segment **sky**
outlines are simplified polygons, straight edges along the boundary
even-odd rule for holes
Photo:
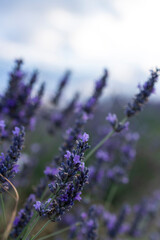
[[[68,97],[78,90],[86,97],[93,90],[93,82],[102,75],[104,68],[109,69],[109,87],[104,94],[131,94],[135,92],[138,83],[142,83],[149,77],[149,70],[160,66],[160,33],[159,29],[160,17],[159,11],[160,7],[160,0],[75,0],[15,0],[6,0],[0,2],[0,20],[1,24],[0,35],[0,71],[1,77],[0,81],[2,91],[7,83],[7,74],[13,66],[13,60],[20,57],[24,59],[25,63],[24,68],[28,71],[32,71],[32,69],[38,69],[40,73],[40,81],[46,81],[48,95],[54,90],[58,80],[66,69],[70,69],[73,73],[68,88]],[[157,89],[157,97],[160,92],[160,86]]]

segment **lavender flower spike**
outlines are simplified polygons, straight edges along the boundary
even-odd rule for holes
[[[7,178],[8,179],[10,179],[14,177],[18,170],[18,165],[16,164],[20,156],[21,151],[23,146],[24,140],[24,128],[22,127],[21,129],[17,127],[15,127],[15,129],[13,132],[13,142],[8,151],[5,157],[4,153],[1,153],[0,160],[0,174]],[[0,181],[3,185],[6,181],[1,175],[0,177]]]
[[[35,196],[34,194],[30,194],[30,195],[27,199],[23,209],[22,209],[19,211],[17,216],[14,221],[12,230],[10,236],[10,237],[14,239],[18,237],[20,235],[24,228],[28,223],[32,217],[33,215],[33,205],[36,199],[35,200]]]
[[[129,117],[133,116],[134,115],[141,110],[142,105],[147,102],[148,98],[154,91],[154,86],[158,79],[160,69],[156,69],[155,71],[151,71],[151,76],[148,80],[143,86],[144,87],[138,87],[140,88],[140,92],[136,95],[132,103],[129,103],[127,108],[126,109],[126,116]]]
[[[60,82],[56,93],[54,97],[52,98],[51,102],[55,105],[57,105],[59,102],[60,98],[62,94],[62,92],[68,81],[71,74],[71,73],[68,69],[68,72],[67,70]]]
[[[88,180],[88,170],[85,166],[83,159],[84,159],[84,153],[89,147],[87,142],[89,137],[85,132],[80,139],[76,141],[76,145],[72,151],[72,152],[67,151],[64,157],[66,157],[62,163],[58,173],[55,177],[54,184],[49,184],[50,191],[53,193],[53,198],[48,200],[44,203],[38,202],[34,205],[35,209],[39,212],[40,216],[47,216],[53,221],[57,221],[61,219],[61,216],[73,206],[75,200],[80,200],[81,198],[80,196],[84,186]]]
[[[84,213],[81,214],[81,221],[80,232],[78,232],[79,236],[79,239],[94,240],[96,240],[98,236],[97,231],[98,233],[98,216],[96,210],[96,206],[92,205],[89,209],[88,214]]]

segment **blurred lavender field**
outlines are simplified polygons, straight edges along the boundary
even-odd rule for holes
[[[73,92],[67,102],[64,97],[67,87],[70,83],[71,71],[66,71],[62,76],[47,103],[44,97],[46,83],[39,83],[38,78],[38,72],[34,71],[28,75],[23,69],[23,61],[20,59],[15,61],[14,69],[9,73],[8,87],[1,96],[0,103],[1,118],[0,122],[1,136],[1,149],[2,153],[0,159],[1,203],[2,239],[34,239],[40,235],[42,239],[49,239],[64,232],[65,239],[98,239],[117,239],[121,236],[123,240],[128,238],[150,239],[159,236],[159,216],[158,212],[160,195],[159,194],[159,142],[160,134],[158,111],[160,102],[151,100],[144,109],[143,104],[147,102],[150,95],[155,94],[155,85],[159,76],[159,69],[152,71],[147,81],[142,85],[138,85],[137,93],[133,99],[122,96],[108,98],[104,97],[99,101],[105,91],[109,91],[109,76],[106,69],[95,83],[93,92],[86,100],[77,92]],[[36,221],[45,226],[44,231],[38,230],[38,225],[28,230],[24,228],[37,216],[35,210],[40,214]],[[13,212],[13,199],[16,192],[16,208]],[[42,199],[48,198],[50,190],[53,196],[43,203]],[[9,220],[9,212],[11,212],[13,219]],[[37,82],[38,89],[33,88]],[[84,184],[87,185],[84,190],[82,194]],[[62,221],[56,224],[50,222]],[[47,216],[50,220],[45,223]],[[75,200],[75,207],[71,207]],[[24,130],[25,132],[25,146],[24,143]],[[11,140],[13,144],[9,147]],[[83,154],[87,149],[87,154]],[[151,227],[147,228],[149,223]],[[18,211],[17,218],[15,215]]]

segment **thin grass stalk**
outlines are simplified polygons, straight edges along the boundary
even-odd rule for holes
[[[43,226],[36,234],[37,235],[35,235],[30,239],[32,240],[36,239],[44,230],[51,221],[52,220],[48,220]]]
[[[44,240],[49,238],[52,237],[56,236],[69,230],[73,227],[76,226],[78,226],[82,223],[78,222],[77,223],[70,226],[62,229],[58,231],[57,231],[54,233],[52,233],[43,237],[42,237],[37,240]]]
[[[6,220],[6,218],[5,207],[2,193],[0,194],[0,198],[2,209],[3,219],[6,226],[7,221]]]
[[[18,205],[19,199],[19,195],[17,190],[13,184],[5,177],[1,174],[0,175],[2,178],[3,178],[10,184],[14,191],[16,196],[15,197],[15,206],[10,219],[9,224],[8,224],[6,229],[3,235],[2,240],[7,240],[9,235],[12,228],[13,223],[16,216]]]

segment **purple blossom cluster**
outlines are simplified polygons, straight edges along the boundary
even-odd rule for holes
[[[78,208],[73,214],[73,216],[69,215],[65,220],[65,221],[73,226],[70,230],[69,239],[73,239],[77,238],[78,240],[85,239],[96,239],[99,237],[102,239],[109,239],[107,240],[116,239],[131,239],[129,238],[138,239],[142,239],[145,234],[148,233],[148,229],[151,224],[155,221],[159,222],[159,215],[157,211],[160,209],[160,201],[159,203],[160,198],[159,191],[155,191],[151,196],[141,200],[142,201],[134,206],[127,204],[122,205],[118,211],[113,213],[114,212],[109,211],[102,205],[98,204],[90,207],[88,212],[88,206],[93,202],[84,202],[81,210],[81,215]],[[158,239],[159,234],[157,230],[157,232],[149,233],[149,239]],[[79,226],[74,226],[73,224],[78,221]],[[98,234],[103,226],[104,231]]]
[[[80,226],[78,230],[78,240],[82,239],[91,240],[96,240],[98,236],[98,218],[97,213],[96,206],[91,206],[88,211],[88,213],[82,212],[81,215],[81,222]]]
[[[156,71],[151,71],[151,75],[149,79],[145,82],[143,86],[140,86],[139,84],[139,88],[140,92],[137,94],[136,95],[132,103],[129,103],[127,108],[126,109],[126,116],[129,117],[133,116],[134,115],[138,112],[141,111],[142,105],[146,102],[147,102],[150,95],[155,92],[155,83],[157,82],[159,75],[159,69],[154,70]]]
[[[34,194],[31,194],[27,199],[24,205],[24,208],[19,211],[17,216],[14,221],[13,226],[13,228],[10,235],[11,237],[11,238],[15,239],[20,235],[24,228],[29,222],[31,219],[33,215],[33,204],[34,204],[36,199]]]
[[[49,198],[44,204],[39,201],[38,200],[34,206],[36,210],[42,216],[47,215],[53,221],[57,221],[61,219],[61,216],[73,206],[75,200],[81,201],[81,192],[84,186],[88,180],[88,170],[85,166],[83,159],[84,159],[84,152],[89,148],[88,144],[89,134],[84,133],[80,140],[78,140],[75,147],[72,152],[67,151],[65,155],[65,161],[61,163],[61,166],[58,172],[55,176],[55,180],[53,184],[49,184],[49,188],[54,197]]]
[[[135,159],[136,155],[136,144],[139,138],[139,134],[135,132],[134,134],[130,131],[125,131],[120,134],[116,135],[104,144],[102,148],[97,151],[95,156],[97,160],[89,167],[90,175],[90,183],[89,188],[93,195],[98,192],[102,199],[104,199],[110,190],[111,186],[114,184],[127,184],[129,181],[129,173]],[[105,135],[108,130],[109,129],[103,128],[102,134],[98,134],[102,137],[101,138]],[[98,190],[96,189],[98,185]]]
[[[15,66],[11,73],[9,75],[9,82],[8,87],[3,95],[0,96],[0,119],[4,120],[5,119],[7,124],[7,128],[11,129],[16,126],[29,126],[31,129],[34,128],[35,122],[35,116],[34,116],[37,109],[39,108],[44,91],[44,83],[42,84],[38,90],[37,95],[33,96],[32,91],[34,86],[37,81],[38,75],[37,71],[33,72],[28,82],[26,82],[26,74],[22,69],[23,61],[20,59],[15,61]],[[9,136],[9,133],[3,131],[3,132],[2,136],[5,137]],[[1,123],[3,126],[2,121]]]
[[[64,75],[60,81],[55,94],[52,98],[51,101],[52,104],[57,105],[58,105],[60,99],[62,95],[63,91],[69,80],[71,73],[69,70],[67,71],[66,71]]]
[[[7,153],[8,154],[1,153],[0,160],[0,183],[3,185],[7,184],[6,183],[6,179],[10,180],[11,179],[13,178],[18,171],[18,166],[17,162],[20,157],[21,151],[23,147],[24,141],[24,128],[22,127],[21,129],[17,127],[14,128],[16,129],[12,131],[13,133],[13,137],[12,144],[9,149]]]
[[[46,112],[45,115],[45,119],[46,117],[48,121],[49,119],[50,127],[49,125],[48,130],[50,134],[54,134],[55,133],[57,129],[63,128],[69,120],[73,115],[78,101],[79,95],[80,94],[76,93],[68,104],[60,111],[54,111],[53,113],[46,115]]]

